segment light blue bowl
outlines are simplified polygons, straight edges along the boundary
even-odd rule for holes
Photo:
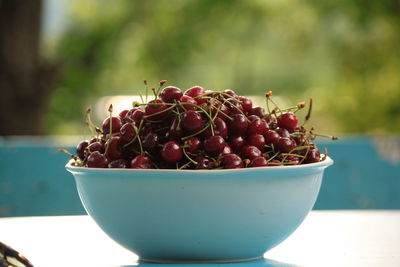
[[[142,260],[160,262],[227,262],[242,261],[260,258],[264,253],[284,240],[297,228],[312,208],[318,195],[324,170],[334,162],[328,157],[325,161],[306,165],[278,167],[267,167],[227,170],[155,170],[121,169],[102,169],[75,167],[67,164],[66,168],[74,175],[79,195],[87,212],[110,237],[123,246],[137,254]]]

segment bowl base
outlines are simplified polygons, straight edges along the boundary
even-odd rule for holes
[[[247,258],[233,259],[220,259],[200,260],[188,260],[160,259],[148,259],[140,258],[139,261],[156,263],[175,264],[186,264],[207,263],[231,263],[244,262],[258,260],[264,257],[263,256],[263,255],[260,256]]]

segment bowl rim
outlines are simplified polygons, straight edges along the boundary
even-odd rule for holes
[[[248,168],[228,169],[208,170],[188,170],[166,169],[142,169],[120,168],[95,168],[81,167],[70,165],[75,160],[71,159],[65,166],[66,169],[71,172],[88,173],[100,173],[98,172],[107,173],[121,172],[126,173],[176,173],[183,173],[190,174],[188,173],[204,174],[241,173],[259,171],[276,171],[295,170],[308,169],[321,168],[325,168],[333,164],[334,162],[328,155],[325,160],[320,162],[304,164],[299,165],[273,166],[258,167]]]

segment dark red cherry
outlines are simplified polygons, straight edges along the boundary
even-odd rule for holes
[[[95,142],[96,142],[100,141],[95,137],[94,137],[90,139],[89,144],[91,144]]]
[[[97,151],[101,153],[105,153],[104,152],[105,149],[104,144],[103,144],[99,142],[95,142],[87,146],[86,150],[90,153]]]
[[[245,141],[243,137],[241,136],[234,136],[230,138],[230,142],[229,142],[231,147],[236,153],[240,152],[241,148],[245,145]]]
[[[176,140],[180,139],[183,135],[183,130],[181,125],[180,124],[180,120],[178,117],[174,117],[171,124],[170,125],[167,134],[166,132],[166,137],[170,140]]]
[[[225,104],[221,104],[213,111],[216,112],[218,111],[217,117],[223,119],[221,120],[227,121],[228,119],[227,115],[229,114],[229,111],[226,105]]]
[[[287,129],[289,132],[293,132],[295,129],[297,125],[298,121],[297,116],[292,112],[286,112],[288,113],[284,113],[278,116],[277,121],[279,127]]]
[[[232,116],[232,120],[230,120],[228,124],[229,126],[230,134],[235,135],[242,135],[246,134],[248,127],[248,122],[245,116],[241,114],[237,114]]]
[[[193,106],[198,104],[196,100],[190,96],[186,95],[184,95],[180,98],[179,102],[186,103],[191,103],[189,104],[182,104],[183,108],[186,110],[197,110],[199,109],[195,106]],[[192,104],[194,105],[189,105]]]
[[[280,137],[278,133],[274,130],[267,130],[265,134],[264,135],[266,143],[267,144],[271,144],[275,145],[277,144]]]
[[[121,127],[120,132],[121,141],[123,141],[123,143],[127,143],[133,140],[136,136],[136,131],[132,123],[126,123]]]
[[[235,98],[228,98],[226,103],[228,110],[229,115],[231,116],[237,114],[242,114],[243,112],[243,108],[239,101]]]
[[[234,91],[230,89],[227,89],[223,91],[225,95],[226,94],[229,95],[231,97],[237,98],[238,96]]]
[[[286,162],[284,163],[291,165],[297,165],[301,162],[300,161],[299,157],[290,155],[291,156],[289,156],[286,158]]]
[[[255,134],[265,134],[269,128],[268,124],[267,123],[264,119],[260,119],[259,117],[255,115],[252,115],[247,118],[251,121],[248,127],[247,133],[248,135]]]
[[[184,141],[185,151],[186,151],[192,154],[194,154],[198,153],[198,152],[201,147],[201,140],[197,137],[191,137]]]
[[[155,100],[149,101],[149,102],[145,109],[145,113],[146,119],[153,121],[162,119],[168,114],[165,111],[168,107],[163,100],[159,99],[157,99]]]
[[[266,158],[262,157],[255,157],[251,162],[249,166],[250,167],[259,167],[268,166],[268,162]]]
[[[264,118],[265,116],[265,112],[264,108],[260,107],[254,107],[250,110],[249,115],[255,115],[261,118]]]
[[[189,134],[193,134],[203,129],[204,125],[204,122],[201,116],[201,114],[195,111],[191,110],[185,112],[182,119],[182,126],[185,132]]]
[[[220,136],[219,136],[215,135],[217,136],[212,136],[208,137],[204,140],[203,147],[206,152],[213,156],[216,156],[220,154],[224,148],[226,144],[225,140]]]
[[[282,162],[278,160],[274,159],[268,162],[268,166],[281,166],[282,164]]]
[[[252,108],[252,101],[248,98],[243,96],[239,96],[238,98],[241,102],[241,104],[243,108],[244,113],[246,113],[246,114],[250,112]]]
[[[210,167],[211,161],[207,158],[203,156],[197,156],[195,160],[197,163],[195,168],[198,169],[209,169]]]
[[[232,148],[228,145],[225,145],[222,151],[221,150],[221,154],[232,154],[233,152]]]
[[[78,156],[82,161],[85,157],[85,150],[87,146],[88,148],[89,142],[86,140],[82,141],[81,141],[76,148],[77,154]]]
[[[252,134],[247,137],[247,142],[245,143],[249,146],[253,146],[257,147],[260,151],[264,151],[264,147],[266,143],[265,140],[264,136],[260,134]]]
[[[285,153],[287,153],[293,150],[296,146],[296,144],[294,140],[288,137],[280,137],[276,145],[277,149],[282,152]]]
[[[173,141],[168,141],[164,146],[161,151],[161,155],[164,161],[170,164],[173,164],[178,162],[182,159],[183,153],[181,148],[177,142]]]
[[[125,159],[117,159],[112,161],[108,164],[108,168],[125,168],[127,167],[127,163]]]
[[[223,154],[221,157],[221,165],[222,165],[224,169],[228,169],[243,168],[244,166],[242,159],[237,155],[235,154]]]
[[[144,138],[142,141],[142,145],[144,150],[150,152],[150,153],[154,153],[157,150],[160,138],[159,137],[155,132],[149,132]]]
[[[95,151],[89,155],[86,162],[86,166],[90,168],[106,168],[108,164],[108,161],[106,157],[98,151]]]
[[[217,117],[214,121],[215,128],[214,129],[214,135],[219,135],[225,139],[228,137],[228,129],[226,124],[224,120],[220,118]],[[211,127],[210,125],[203,133],[202,136],[207,137],[212,136],[212,132]]]
[[[126,116],[129,111],[130,110],[123,110],[118,114],[120,115],[118,115],[121,121],[123,121],[124,120]]]
[[[138,155],[140,156],[137,156],[133,159],[132,160],[130,164],[130,167],[136,169],[153,169],[152,163],[150,158],[148,156],[142,155]]]
[[[173,86],[167,86],[169,87],[165,87],[161,92],[160,95],[159,95],[162,100],[167,103],[172,103],[176,100],[177,101],[181,98],[183,94],[181,90],[181,89],[178,88]]]
[[[106,150],[104,155],[106,156],[108,160],[112,160],[122,158],[122,152],[120,146],[120,137],[116,136],[114,136],[107,141],[105,145],[106,146]]]
[[[125,119],[126,122],[135,122],[135,125],[138,126],[139,126],[140,122],[145,114],[145,112],[141,109],[137,108],[133,108],[135,109],[132,109],[126,114]]]
[[[112,125],[112,133],[118,133],[122,125],[121,124],[121,120],[117,117],[112,117],[111,123]],[[103,121],[102,128],[103,134],[109,134],[110,132],[110,118],[108,117]]]
[[[317,147],[310,149],[307,154],[304,162],[307,163],[313,163],[318,162],[322,159],[320,159],[320,152]]]
[[[278,128],[275,129],[275,130],[280,136],[281,137],[290,137],[290,134],[288,130],[287,129],[278,127]]]
[[[189,96],[193,98],[197,97],[206,93],[204,89],[202,87],[198,86],[194,86],[194,87],[188,89],[184,92],[184,96],[185,95]]]
[[[262,153],[257,147],[253,146],[247,146],[247,145],[242,147],[240,154],[243,159],[249,159],[251,160],[255,158],[255,157],[259,157],[262,156]]]

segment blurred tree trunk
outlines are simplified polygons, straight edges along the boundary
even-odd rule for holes
[[[42,0],[0,0],[0,89],[1,93],[0,98],[0,135],[6,135],[43,134],[43,116],[47,106],[50,94],[54,86],[57,69],[54,65],[46,63],[41,60],[40,53]]]

